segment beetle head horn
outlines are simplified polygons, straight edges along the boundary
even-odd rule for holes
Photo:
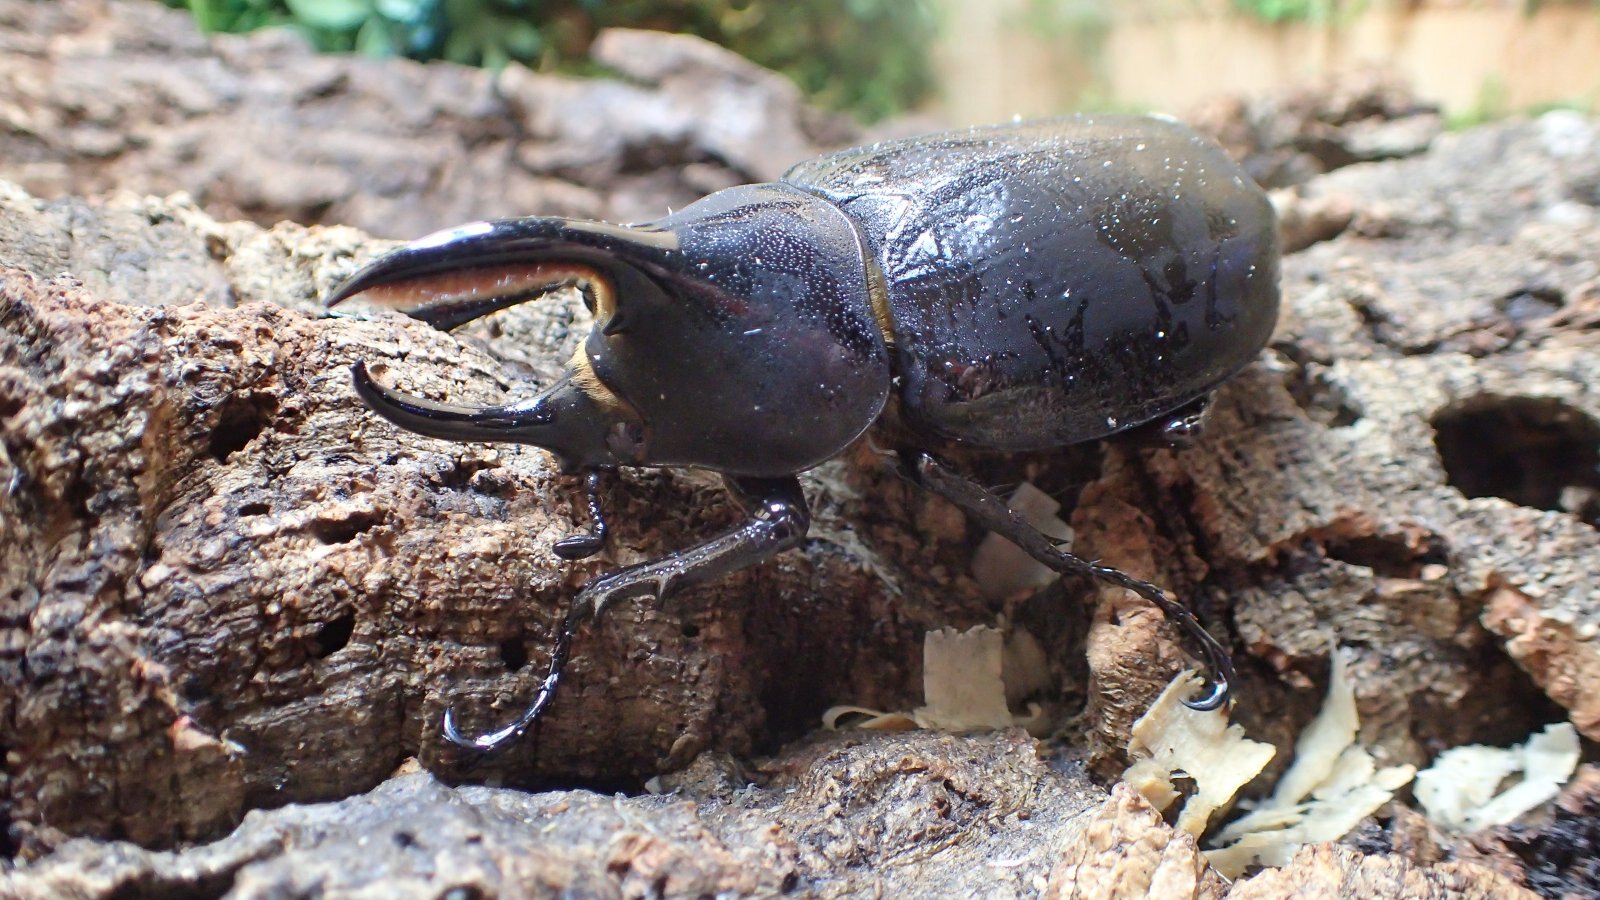
[[[401,428],[428,436],[457,441],[502,441],[531,444],[551,451],[564,471],[597,467],[637,464],[644,454],[644,430],[636,418],[599,405],[568,376],[529,401],[499,406],[472,407],[432,401],[383,386],[372,378],[362,360],[352,365],[352,378],[356,392],[370,408]]]
[[[654,290],[649,278],[628,262],[629,257],[668,250],[674,240],[670,234],[584,221],[550,218],[532,218],[472,223],[420,239],[374,261],[342,282],[324,301],[329,308],[358,296],[365,303],[396,309],[445,331],[510,306],[542,298],[562,286],[577,285],[601,324],[612,318],[617,290],[645,293]],[[402,428],[429,436],[458,441],[506,441],[531,444],[551,451],[565,469],[638,464],[645,453],[645,428],[638,414],[596,379],[584,349],[580,348],[563,379],[530,400],[502,406],[473,407],[435,402],[387,387],[374,380],[362,361],[352,365],[353,386],[369,407]]]

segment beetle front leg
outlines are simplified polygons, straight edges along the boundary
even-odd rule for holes
[[[584,475],[585,496],[591,520],[591,529],[589,533],[571,535],[554,543],[552,550],[559,558],[570,561],[580,560],[598,553],[604,546],[608,531],[608,527],[599,494],[602,487],[602,469],[596,468],[587,471]]]
[[[1135,579],[1118,569],[1088,561],[1059,549],[1052,540],[1033,527],[998,496],[947,468],[930,454],[917,452],[908,460],[913,477],[919,484],[956,505],[985,528],[1009,540],[1042,564],[1061,574],[1086,575],[1127,589],[1156,605],[1199,645],[1211,671],[1211,680],[1205,693],[1198,699],[1183,701],[1190,708],[1202,711],[1218,709],[1228,703],[1235,674],[1229,653],[1199,622],[1188,608],[1170,598],[1156,585]]]
[[[444,738],[458,747],[483,753],[503,749],[536,723],[553,699],[570,652],[571,643],[578,625],[585,619],[598,616],[614,601],[646,597],[659,597],[678,588],[718,578],[764,561],[778,553],[798,545],[809,529],[810,513],[797,479],[793,477],[761,479],[729,477],[728,486],[751,516],[744,524],[696,546],[596,578],[584,586],[564,616],[552,652],[549,669],[531,704],[515,721],[499,730],[471,738],[459,732],[451,707],[443,713],[442,728]]]

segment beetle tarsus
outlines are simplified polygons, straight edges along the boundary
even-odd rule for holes
[[[587,506],[591,521],[591,529],[588,533],[571,535],[556,542],[551,549],[561,559],[572,561],[583,559],[602,551],[609,531],[601,502],[600,493],[602,486],[602,469],[594,468],[584,473],[584,486]]]
[[[532,702],[515,721],[495,731],[469,738],[459,730],[452,708],[445,711],[442,726],[446,740],[464,750],[488,754],[507,747],[538,722],[555,696],[578,624],[588,617],[597,617],[614,601],[661,595],[683,586],[712,580],[759,563],[776,554],[799,545],[810,527],[810,513],[797,479],[791,476],[775,478],[727,477],[727,483],[734,496],[751,515],[745,523],[693,547],[596,578],[585,585],[563,619],[546,676]]]
[[[1171,415],[1161,422],[1159,430],[1161,440],[1168,446],[1175,449],[1183,449],[1191,447],[1198,441],[1205,431],[1205,425],[1214,394],[1207,393]]]
[[[1170,598],[1156,585],[1135,579],[1118,569],[1085,560],[1061,550],[1047,537],[1032,526],[995,494],[950,470],[930,454],[917,452],[908,461],[907,467],[919,484],[953,503],[986,528],[1008,539],[1039,562],[1060,573],[1086,575],[1124,588],[1155,604],[1199,646],[1211,675],[1200,697],[1184,700],[1186,706],[1201,711],[1220,709],[1228,703],[1235,674],[1229,653],[1201,624],[1188,608]]]
[[[537,722],[553,699],[570,653],[570,647],[578,625],[589,611],[581,595],[563,619],[552,653],[548,671],[533,701],[515,721],[495,731],[472,737],[465,736],[457,726],[453,707],[447,707],[442,715],[441,732],[447,741],[459,748],[480,753],[494,753],[512,744]]]
[[[1172,412],[1153,421],[1117,435],[1114,439],[1121,445],[1142,448],[1182,450],[1194,446],[1204,433],[1214,393],[1207,393]]]

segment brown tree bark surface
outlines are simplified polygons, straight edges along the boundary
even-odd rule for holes
[[[456,702],[469,723],[498,723],[519,708],[541,676],[554,622],[587,576],[684,546],[738,517],[714,478],[688,472],[628,471],[606,490],[614,534],[607,552],[579,565],[558,561],[551,541],[586,526],[577,486],[559,477],[540,450],[444,443],[397,431],[359,405],[348,366],[431,398],[486,403],[549,382],[589,326],[571,298],[518,307],[461,335],[384,313],[367,319],[324,317],[317,299],[348,271],[386,247],[351,228],[225,220],[241,212],[279,209],[307,220],[360,220],[391,235],[506,212],[613,214],[641,182],[622,167],[565,182],[599,198],[570,210],[539,194],[556,172],[529,159],[633,159],[655,146],[674,181],[658,203],[729,179],[773,176],[789,160],[737,156],[761,142],[713,96],[768,98],[790,136],[764,150],[799,158],[816,148],[788,88],[683,39],[617,34],[647,86],[309,56],[272,35],[203,41],[152,3],[0,3],[4,174],[64,195],[47,201],[15,186],[0,188],[0,896],[341,895],[362,891],[433,897],[457,886],[486,895],[804,892],[1110,896],[1118,891],[1220,897],[1227,889],[1193,846],[1126,789],[1109,792],[1131,724],[1187,660],[1175,634],[1142,600],[1088,583],[1061,583],[1000,604],[985,598],[967,571],[980,535],[945,504],[897,480],[867,443],[804,478],[817,520],[805,546],[772,563],[652,604],[626,604],[584,627],[563,692],[537,737],[479,766],[442,753],[440,712]],[[1235,651],[1243,679],[1235,716],[1252,736],[1279,745],[1278,767],[1320,703],[1333,646],[1352,648],[1363,739],[1381,763],[1426,763],[1444,747],[1514,741],[1553,720],[1600,739],[1600,124],[1567,112],[1438,137],[1427,153],[1319,176],[1279,199],[1287,223],[1308,223],[1285,262],[1285,316],[1271,351],[1222,391],[1198,447],[1178,452],[1110,444],[1030,459],[965,460],[991,485],[1029,479],[1068,503],[1079,550],[1175,589]],[[1018,733],[815,736],[818,713],[832,702],[904,709],[919,702],[922,635],[928,628],[992,622],[1002,610],[1046,647],[1050,688],[1043,698],[1061,728],[1048,743]],[[1391,826],[1341,847],[1308,847],[1289,867],[1232,886],[1241,897],[1505,894],[1521,886],[1581,885],[1536,834],[1422,852]],[[338,200],[272,205],[227,193],[252,179],[298,185],[318,151],[275,153],[249,122],[267,122],[283,148],[341,122]],[[461,153],[474,127],[495,131],[496,152],[520,160],[484,175],[468,165],[424,191],[371,189],[418,140],[421,156]],[[678,122],[612,153],[597,123]],[[116,184],[195,197],[83,198]],[[1559,833],[1585,833],[1594,805],[1573,800]],[[520,788],[574,784],[627,790],[629,796]],[[116,60],[145,60],[124,85],[103,75]],[[262,83],[260,53],[297,61]],[[472,99],[521,91],[515,104],[486,111]],[[382,104],[370,119],[331,107]],[[569,103],[591,104],[581,134]],[[652,775],[677,793],[638,790]]]

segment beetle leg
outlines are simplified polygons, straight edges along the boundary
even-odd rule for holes
[[[1125,588],[1156,605],[1199,645],[1210,670],[1210,683],[1200,698],[1183,702],[1191,708],[1202,711],[1218,709],[1228,703],[1235,674],[1229,653],[1199,622],[1188,608],[1169,598],[1154,584],[1138,580],[1115,568],[1088,561],[1057,548],[1054,542],[1032,526],[995,494],[952,471],[929,454],[919,452],[912,455],[910,469],[916,481],[934,493],[952,502],[984,527],[1006,538],[1041,563],[1059,573],[1085,575]]]
[[[1185,449],[1194,445],[1203,433],[1214,394],[1207,393],[1173,412],[1151,422],[1115,436],[1116,440],[1138,447]]]
[[[608,527],[599,495],[602,485],[602,468],[591,468],[584,473],[585,494],[592,525],[589,533],[571,535],[556,542],[552,548],[554,553],[562,559],[571,561],[583,559],[593,555],[603,549],[608,532]]]
[[[1193,446],[1203,434],[1214,394],[1209,392],[1198,398],[1169,417],[1160,424],[1160,438],[1172,448],[1181,449]]]
[[[499,730],[471,738],[458,730],[452,708],[443,713],[442,730],[445,738],[460,748],[483,752],[500,750],[519,737],[540,718],[552,700],[567,661],[576,628],[583,620],[600,615],[608,605],[619,600],[660,596],[679,587],[712,580],[759,563],[780,552],[798,545],[809,529],[810,513],[797,479],[793,478],[728,478],[729,487],[751,516],[745,523],[700,544],[655,560],[625,568],[590,581],[573,601],[561,623],[547,673],[532,702],[516,720]]]

